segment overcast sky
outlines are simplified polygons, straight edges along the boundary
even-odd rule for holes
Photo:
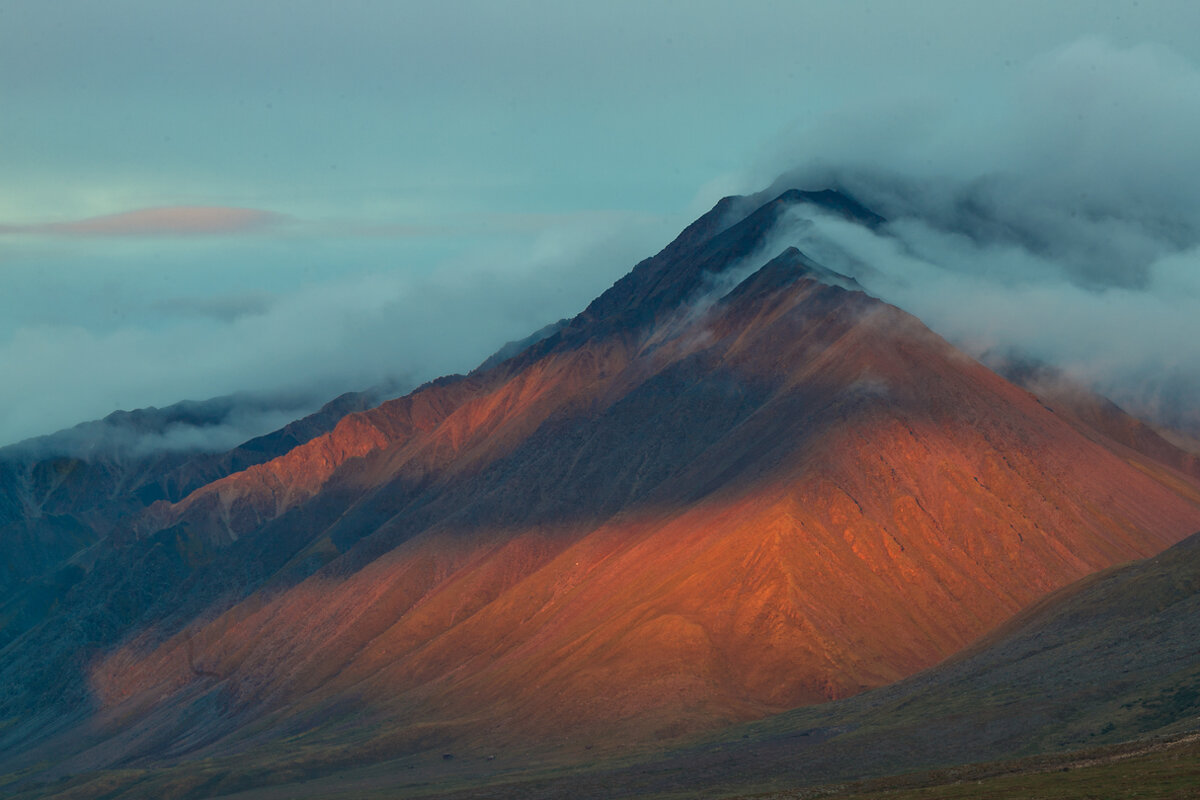
[[[0,1],[0,444],[47,432],[113,411],[248,390],[330,395],[393,377],[417,381],[468,369],[503,343],[577,310],[725,193],[755,191],[795,167],[810,179],[853,167],[856,175],[959,183],[987,175],[1044,176],[1063,153],[1088,153],[1044,186],[1099,186],[1079,176],[1109,164],[1142,208],[1158,209],[1183,192],[1182,217],[1166,222],[1188,228],[1199,174],[1192,155],[1200,42],[1200,5],[1189,2],[604,2],[213,2]],[[1066,256],[1062,284],[1143,288],[1164,256],[1185,276],[1190,237],[1130,236],[1129,276],[1115,259],[1097,281],[1079,247]],[[1127,160],[1131,144],[1155,148],[1152,175]],[[1109,91],[1127,101],[1152,88],[1149,106],[1107,103]],[[1074,80],[1037,96],[1038,75]],[[937,229],[938,208],[907,209]],[[1019,190],[1005,190],[1007,209],[1021,204]],[[1095,130],[1123,130],[1118,144]],[[1061,99],[1090,97],[1082,111]]]

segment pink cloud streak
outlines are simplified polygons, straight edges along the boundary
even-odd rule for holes
[[[252,233],[278,225],[285,217],[274,212],[257,209],[215,206],[174,206],[141,209],[65,222],[18,225],[0,225],[0,233],[17,234],[45,234],[71,236],[196,236]]]

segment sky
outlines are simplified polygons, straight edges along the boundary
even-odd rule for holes
[[[575,312],[725,194],[756,192],[786,173],[793,184],[849,186],[896,219],[888,242],[860,240],[825,220],[818,232],[779,232],[837,256],[886,260],[872,290],[978,352],[1012,345],[1061,363],[1129,404],[1153,411],[1200,384],[1200,330],[1189,319],[1200,174],[1191,146],[1200,132],[1200,8],[1188,2],[605,2],[210,2],[0,0],[0,445],[127,409],[248,391],[277,396],[289,411],[386,380],[410,384],[473,367],[505,342]],[[278,419],[246,417],[247,436]],[[991,227],[961,212],[982,207]]]

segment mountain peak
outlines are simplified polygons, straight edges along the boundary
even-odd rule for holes
[[[789,246],[743,281],[727,296],[730,300],[750,294],[765,291],[773,291],[791,284],[798,280],[809,279],[850,291],[865,291],[855,279],[832,270],[813,260],[794,246]]]
[[[790,189],[764,203],[759,195],[724,198],[656,255],[643,261],[588,306],[564,331],[566,338],[576,340],[620,328],[631,330],[640,328],[695,297],[714,275],[719,275],[768,244],[771,235],[783,214],[797,205],[810,205],[872,228],[883,224],[883,218],[863,206],[850,196],[831,189],[810,192],[796,189]],[[831,282],[836,274],[808,262],[809,268]],[[838,282],[849,281],[845,276],[838,276]]]

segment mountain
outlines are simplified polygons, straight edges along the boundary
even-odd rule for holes
[[[616,754],[888,685],[944,660],[1045,595],[1098,570],[1159,552],[1200,528],[1200,482],[1173,444],[1130,436],[1119,409],[1098,428],[1086,415],[1062,413],[959,352],[916,320],[794,249],[766,250],[782,213],[814,207],[875,228],[885,222],[844,194],[791,190],[762,204],[728,197],[569,321],[508,358],[341,419],[334,428],[272,459],[206,483],[180,499],[164,498],[116,532],[46,617],[0,651],[0,743],[9,768],[44,763],[22,781],[119,768],[107,793],[151,791],[158,770],[179,763],[177,794],[207,797],[417,754],[491,753],[500,764]]]

